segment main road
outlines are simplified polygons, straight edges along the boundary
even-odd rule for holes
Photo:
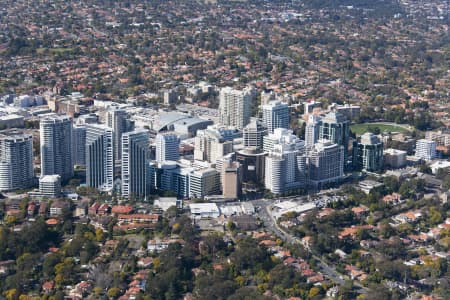
[[[258,208],[257,213],[260,218],[264,223],[265,228],[272,232],[286,243],[293,244],[299,244],[300,240],[296,237],[279,227],[271,211],[272,204],[273,200],[265,199],[260,199],[251,201],[254,206]],[[313,258],[318,261],[318,266],[320,267],[320,271],[334,282],[337,284],[342,285],[345,283],[344,277],[336,271],[334,267],[331,266],[320,257],[315,254],[311,252]],[[355,283],[355,286],[359,287],[358,293],[367,294],[368,290],[366,287],[364,287],[358,283]]]

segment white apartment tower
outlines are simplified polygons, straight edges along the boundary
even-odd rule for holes
[[[33,166],[33,139],[31,135],[24,135],[19,134],[10,136],[4,135],[0,136],[0,191],[6,191],[31,187],[33,184],[34,175]]]
[[[322,186],[325,184],[338,182],[344,178],[344,147],[326,140],[319,140],[308,152],[305,156],[308,166],[304,165],[309,178],[309,184],[318,187]]]
[[[121,140],[122,134],[127,131],[127,114],[125,110],[114,107],[107,110],[107,123],[108,127],[112,128],[114,135],[114,161],[120,161],[122,148],[121,147]]]
[[[87,186],[93,187],[103,191],[111,191],[114,186],[114,132],[110,127],[103,125],[90,124],[86,126],[86,182]]]
[[[321,119],[319,116],[314,115],[310,115],[306,124],[305,133],[305,144],[307,148],[311,147],[317,142],[319,138],[319,134]]]
[[[255,95],[253,88],[247,88],[243,90],[236,90],[229,87],[225,87],[220,90],[219,98],[220,102],[219,106],[220,114],[220,120],[223,125],[236,127],[237,129],[241,130],[249,123],[251,114],[251,108]]]
[[[276,128],[273,133],[270,134],[266,136],[264,136],[263,141],[263,151],[268,152],[272,150],[273,150],[274,145],[279,144],[294,144],[296,149],[304,148],[305,144],[305,142],[304,141],[299,139],[296,135],[294,135],[292,130],[283,128]]]
[[[84,166],[86,163],[85,155],[86,153],[85,149],[86,141],[86,127],[83,125],[74,125],[73,127],[72,142],[73,156],[72,154],[74,166],[75,165]]]
[[[194,154],[194,159],[199,160],[204,160],[213,163],[227,154],[233,152],[233,142],[234,130],[224,128],[222,127],[210,126],[204,130],[198,130],[194,141],[195,145]]]
[[[279,194],[294,189],[303,187],[305,183],[304,181],[305,175],[299,172],[298,159],[303,153],[304,149],[302,148],[297,148],[295,144],[276,144],[266,157],[265,166],[265,187],[275,194]]]
[[[66,116],[50,115],[43,118],[40,122],[40,132],[41,168],[41,176],[50,175],[60,175],[62,183],[68,180],[73,176],[72,142],[72,120]]]
[[[148,185],[149,181],[148,163],[149,161],[149,132],[146,130],[137,130],[125,133],[122,136],[122,158],[121,160],[122,170],[121,174],[122,178],[121,182],[122,186],[122,196],[127,199],[132,195],[139,198],[145,198],[150,190]]]
[[[267,136],[267,130],[261,121],[257,120],[258,119],[253,119],[249,124],[244,127],[243,132],[243,136],[244,146],[247,147],[254,147],[258,149],[262,149],[263,147],[263,139],[266,134]]]
[[[268,153],[268,155],[265,159],[265,185],[272,193],[277,194],[283,193],[293,189],[302,188],[305,184],[304,180],[305,176],[299,172],[298,157],[304,154],[305,148],[304,142],[296,136],[292,134],[292,131],[278,127],[275,131],[264,139],[265,143],[264,145],[265,149]]]
[[[169,132],[161,133],[156,136],[156,161],[161,162],[168,161],[177,161],[179,158],[179,139],[176,134]]]
[[[416,150],[415,157],[428,161],[428,160],[432,160],[437,157],[436,156],[436,142],[431,140],[423,139],[421,139],[416,142]]]
[[[267,129],[269,133],[273,133],[276,128],[289,128],[289,108],[287,104],[280,101],[271,101],[267,104],[262,106],[263,122]]]

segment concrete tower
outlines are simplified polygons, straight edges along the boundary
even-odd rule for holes
[[[121,174],[122,178],[122,196],[127,199],[133,195],[139,198],[145,198],[149,191],[149,176],[148,172],[149,154],[149,133],[145,130],[138,130],[122,134],[122,158],[121,162],[122,166],[122,170]]]
[[[72,120],[66,116],[51,115],[44,118],[40,121],[40,132],[41,168],[41,176],[50,175],[60,175],[62,182],[68,181],[73,175],[72,143]]]
[[[112,191],[114,184],[114,135],[113,131],[110,127],[103,125],[90,124],[86,126],[86,183],[88,186],[96,188],[103,191]]]

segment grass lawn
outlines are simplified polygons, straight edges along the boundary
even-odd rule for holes
[[[368,131],[369,127],[373,128],[377,127],[379,128],[381,132],[387,131],[388,132],[398,132],[402,133],[409,132],[407,129],[400,126],[386,124],[370,123],[364,123],[362,124],[355,124],[350,126],[351,131],[357,135],[361,135]]]
[[[73,51],[73,48],[40,48],[36,49],[36,51],[39,55],[40,54],[42,53],[46,50],[54,54],[60,53],[69,52]]]

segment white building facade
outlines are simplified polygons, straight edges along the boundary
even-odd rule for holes
[[[232,126],[240,130],[241,130],[249,123],[251,114],[251,107],[255,97],[255,93],[253,88],[247,88],[243,90],[236,90],[229,87],[225,87],[220,90],[219,99],[220,101],[219,105],[220,117],[221,124],[228,126]]]
[[[87,130],[86,135],[86,183],[88,186],[96,188],[103,191],[111,191],[114,186],[114,135],[113,131],[110,127],[103,125],[90,124],[86,126]]]
[[[177,161],[179,158],[179,145],[180,141],[177,135],[173,133],[167,132],[165,133],[161,133],[156,136],[156,161],[161,162],[168,161],[166,160]]]
[[[425,139],[421,139],[416,142],[416,150],[415,157],[418,158],[428,161],[433,159],[436,158],[436,148],[437,146],[435,141]]]
[[[21,135],[4,136],[0,136],[0,191],[6,191],[18,189],[28,188],[32,186],[34,181],[33,160],[33,139],[31,135]]]
[[[146,130],[138,130],[122,134],[122,154],[121,165],[122,169],[121,178],[122,189],[121,187],[122,196],[127,199],[131,196],[134,196],[140,198],[145,198],[149,193],[149,174],[147,166],[149,162],[149,132]]]
[[[267,104],[262,106],[263,123],[267,128],[269,133],[273,133],[276,128],[289,128],[289,108],[287,104],[280,101],[271,101]]]
[[[66,116],[51,115],[43,118],[40,122],[40,134],[41,166],[41,176],[48,175],[52,175],[56,174],[61,176],[61,180],[64,182],[68,180],[73,176],[72,141],[72,120]]]

